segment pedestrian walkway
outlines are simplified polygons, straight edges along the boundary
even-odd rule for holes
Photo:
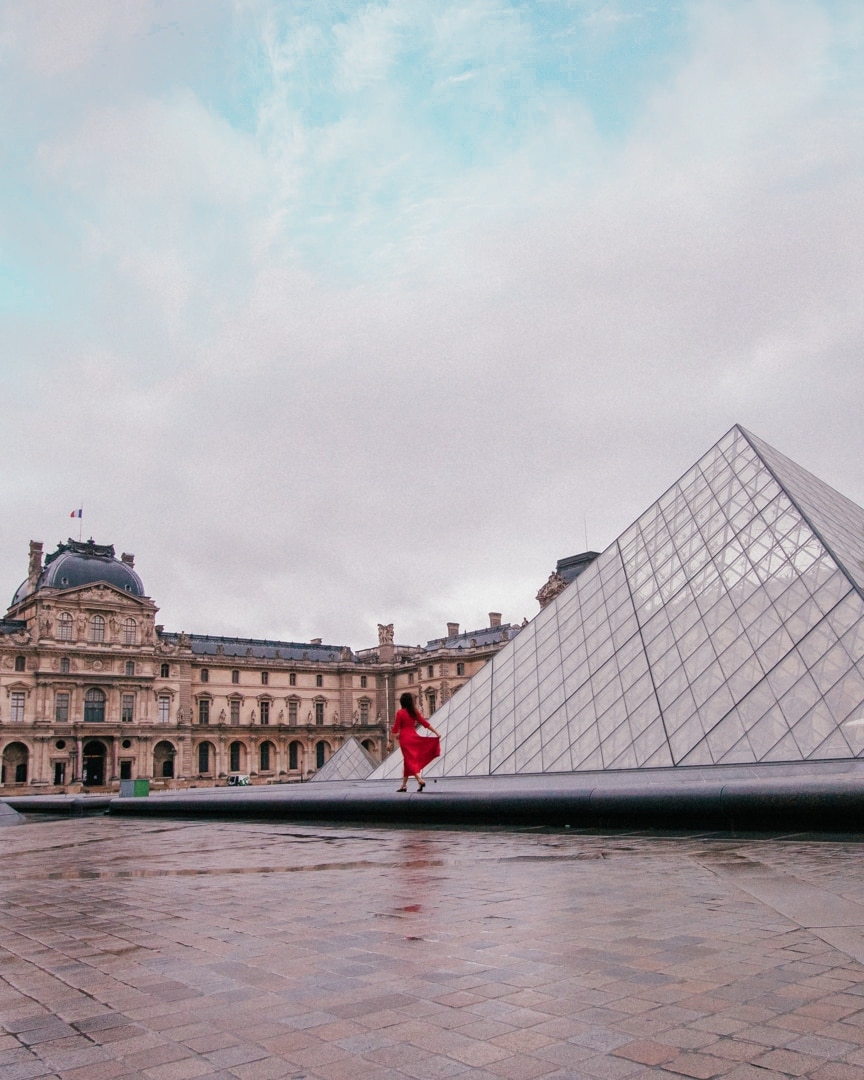
[[[574,831],[411,829],[102,817],[31,822],[2,830],[0,889],[0,1080],[52,1077],[109,1080],[116,1077],[374,1080],[502,1080],[620,1080],[647,1076],[765,1080],[779,1076],[864,1080],[864,844],[851,840],[578,833]]]

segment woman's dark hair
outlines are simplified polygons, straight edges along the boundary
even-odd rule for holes
[[[413,695],[409,692],[405,692],[400,697],[400,706],[407,711],[412,718],[416,719],[420,716],[415,704]]]

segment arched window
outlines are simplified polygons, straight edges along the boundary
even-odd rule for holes
[[[232,772],[241,772],[245,761],[245,747],[243,743],[236,741],[230,744],[229,749],[229,770]]]
[[[135,644],[137,640],[137,625],[135,619],[130,617],[123,620],[123,644]]]
[[[99,615],[95,615],[91,617],[90,626],[90,640],[94,643],[102,643],[105,639],[105,620],[103,616]]]
[[[207,742],[201,742],[198,747],[198,774],[209,774],[211,770],[211,744]]]
[[[273,748],[273,744],[268,741],[261,744],[259,748],[259,771],[264,772],[268,772],[272,770]]]
[[[57,622],[57,639],[63,641],[71,641],[73,638],[73,622],[72,615],[66,612],[62,612],[58,615]]]
[[[292,741],[289,745],[289,770],[298,770],[300,767],[302,745],[297,741]]]
[[[14,670],[17,672],[21,672],[25,671],[26,661],[24,656],[16,656],[14,662]]]
[[[170,664],[166,662],[161,664],[160,669],[160,678],[170,678]]]
[[[329,749],[329,744],[323,741],[321,741],[316,744],[316,768],[321,769],[326,762]]]
[[[91,723],[103,722],[105,718],[105,705],[106,697],[104,692],[100,689],[91,687],[85,692],[84,699],[84,723]]]

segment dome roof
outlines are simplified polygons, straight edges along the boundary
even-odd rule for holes
[[[93,541],[81,542],[70,539],[66,544],[59,544],[57,550],[45,558],[45,565],[34,585],[28,580],[22,583],[13,597],[12,608],[34,592],[44,588],[69,589],[91,584],[104,583],[135,596],[143,597],[145,593],[141,580],[128,561],[116,559],[113,545],[97,545]]]

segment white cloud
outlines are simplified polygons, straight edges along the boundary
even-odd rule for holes
[[[39,76],[52,77],[78,69],[98,59],[99,55],[152,27],[155,13],[154,5],[138,0],[88,0],[71,4],[66,0],[6,0],[0,20],[0,46],[23,57],[30,68]]]
[[[66,335],[16,330],[14,341],[39,364],[14,391],[19,405],[5,414],[8,465],[2,498],[16,510],[0,523],[0,569],[11,593],[25,571],[26,539],[52,540],[83,495],[86,532],[136,552],[142,576],[171,628],[371,644],[377,622],[396,622],[398,639],[412,643],[441,632],[447,618],[473,629],[494,609],[520,620],[558,557],[588,546],[603,547],[735,421],[740,421],[857,499],[864,499],[860,443],[862,304],[860,76],[844,66],[840,91],[834,66],[842,27],[817,3],[695,6],[688,54],[644,103],[625,135],[601,139],[584,105],[555,89],[533,111],[542,120],[466,165],[412,129],[393,70],[410,9],[379,5],[346,24],[339,55],[346,84],[367,98],[315,124],[299,105],[291,79],[321,44],[308,24],[270,30],[273,85],[256,127],[231,124],[190,91],[88,107],[75,125],[43,143],[45,178],[64,194],[95,290],[87,316]],[[428,92],[465,72],[484,52],[477,34],[493,26],[503,69],[531,40],[519,19],[480,5],[449,5],[432,19],[443,61],[428,77]]]

